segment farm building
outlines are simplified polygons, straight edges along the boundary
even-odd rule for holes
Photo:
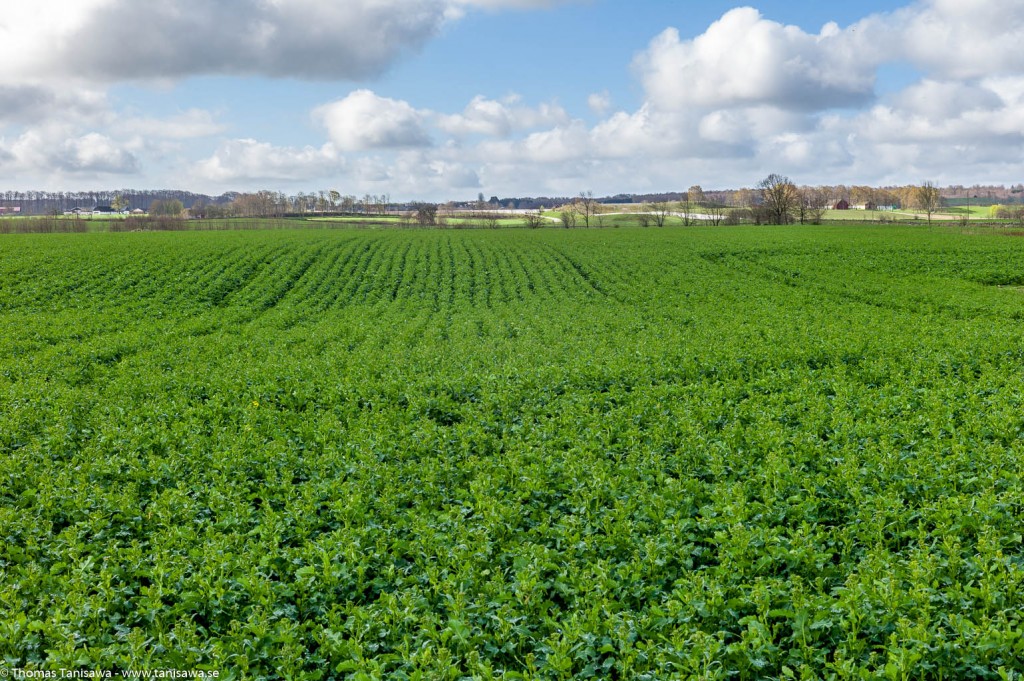
[[[833,207],[834,210],[850,210],[850,204],[846,199],[842,199],[836,203]]]

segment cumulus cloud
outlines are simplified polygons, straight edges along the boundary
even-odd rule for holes
[[[316,0],[171,0],[156,3],[131,0],[40,0],[39,12],[32,21],[18,21],[16,28],[29,34],[37,44],[28,46],[28,55],[19,58],[25,66],[44,73],[74,75],[109,81],[132,79],[173,78],[199,74],[258,74],[279,77],[289,76],[318,79],[361,79],[380,73],[401,55],[417,50],[437,33],[445,19],[446,3],[442,0],[355,0],[341,3]],[[47,23],[67,10],[72,18],[51,25]],[[0,48],[0,55],[8,56],[9,49]]]
[[[268,182],[300,184],[345,174],[354,191],[382,191],[417,198],[445,198],[479,189],[498,194],[663,190],[693,184],[729,186],[755,182],[768,172],[782,172],[806,182],[901,182],[925,178],[982,181],[998,171],[997,181],[1014,181],[1024,170],[1024,50],[1024,6],[1017,0],[917,0],[893,12],[869,16],[848,27],[830,23],[817,31],[784,25],[748,7],[731,10],[693,38],[670,28],[655,36],[633,61],[643,100],[632,110],[616,111],[610,91],[596,91],[585,101],[597,124],[583,122],[586,111],[569,113],[557,104],[526,105],[517,98],[476,97],[440,111],[361,89],[311,112],[323,132],[309,147],[250,139],[204,140],[228,130],[228,115],[193,109],[168,115],[115,110],[117,101],[102,93],[109,83],[218,74],[345,80],[368,79],[436,37],[446,24],[470,12],[548,7],[574,0],[172,0],[156,4],[126,0],[39,0],[14,4],[0,15],[0,56],[9,75],[0,89],[0,161],[7,177],[80,177],[135,172],[156,160],[191,170],[197,181],[251,188]],[[920,74],[920,80],[895,92],[875,86],[883,64]],[[182,155],[206,145],[197,162]]]
[[[204,74],[248,74],[315,79],[365,79],[383,72],[398,58],[417,51],[438,34],[443,25],[471,9],[526,8],[557,4],[546,0],[244,0],[167,0],[160,2],[139,2],[135,0],[35,0],[6,7],[0,22],[0,58],[9,72],[47,77],[76,76],[105,81],[176,78]]]
[[[729,11],[694,40],[682,40],[677,30],[670,28],[657,37],[637,59],[636,64],[651,104],[669,109],[691,106],[714,108],[719,107],[769,105],[798,110],[807,110],[860,104],[872,98],[876,64],[850,49],[834,25],[827,26],[819,35],[811,35],[794,26],[786,26],[764,18],[753,8],[740,8]]]
[[[302,148],[280,147],[250,139],[236,139],[222,144],[213,155],[197,163],[193,171],[202,179],[220,185],[236,182],[271,181],[295,182],[339,174],[345,170],[345,161],[330,143],[319,148],[307,147]]]
[[[403,152],[394,161],[387,173],[390,180],[410,194],[418,196],[428,196],[469,190],[476,191],[481,185],[477,169],[471,164],[466,163],[453,156],[441,153],[436,155],[419,152]]]
[[[90,133],[80,137],[66,140],[57,152],[57,165],[63,169],[78,172],[91,172],[121,174],[129,174],[138,172],[140,168],[138,160],[134,155],[123,149],[111,138],[99,133]]]
[[[438,115],[436,124],[443,131],[456,136],[483,135],[498,137],[506,137],[518,131],[568,122],[569,117],[562,107],[552,104],[543,104],[536,108],[532,108],[520,105],[518,97],[512,96],[503,101],[492,100],[478,95],[467,106],[462,113],[450,115]]]
[[[1024,6],[1017,0],[924,0],[890,14],[872,16],[861,22],[861,30],[882,53],[908,60],[937,78],[973,79],[1017,73],[1024,70],[1024,50],[1019,49],[1024,42]]]
[[[425,125],[426,114],[415,109],[407,102],[379,96],[368,90],[357,90],[343,99],[321,106],[314,110],[313,117],[326,128],[331,141],[340,149],[346,151],[405,148],[429,146],[431,141]]]
[[[108,110],[105,96],[101,93],[87,89],[68,87],[63,88],[46,86],[41,84],[16,83],[0,85],[0,125],[34,123],[46,118],[57,116],[81,121],[94,119]]]
[[[88,174],[111,175],[125,175],[139,172],[141,166],[138,158],[117,141],[101,133],[93,132],[81,135],[74,135],[65,130],[47,127],[29,129],[9,143],[0,145],[9,164],[18,172],[62,173],[71,175]]]

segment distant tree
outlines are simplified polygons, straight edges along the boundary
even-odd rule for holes
[[[564,228],[571,228],[576,226],[578,214],[574,205],[566,205],[560,212],[560,218]]]
[[[438,205],[430,203],[418,203],[414,205],[416,221],[420,226],[431,226],[436,224],[438,211]]]
[[[798,193],[798,206],[797,211],[800,224],[821,224],[825,211],[828,205],[829,195],[827,191],[821,188],[809,187],[802,187]]]
[[[762,205],[765,221],[769,224],[788,224],[799,205],[799,196],[795,186],[787,177],[772,173],[757,184],[757,189],[761,192]]]
[[[329,193],[330,204],[332,211],[336,208],[341,198],[341,194],[336,190],[331,189]]]
[[[652,204],[650,213],[654,223],[658,227],[664,227],[667,221],[667,219],[671,214],[671,205],[667,202],[657,202]]]
[[[990,216],[995,218],[1014,222],[1020,225],[1024,226],[1024,206],[1016,205],[992,205],[989,210]]]
[[[576,206],[576,211],[582,219],[585,227],[590,227],[592,217],[597,213],[598,207],[598,202],[594,199],[592,191],[580,192],[575,202]]]
[[[536,229],[542,227],[545,221],[545,219],[540,212],[531,212],[524,215],[524,219],[527,226],[532,229]]]
[[[942,201],[939,189],[932,181],[926,181],[920,186],[916,187],[913,194],[915,207],[925,212],[930,224],[932,214],[938,210],[942,205]]]
[[[638,224],[642,227],[650,227],[653,221],[653,208],[650,203],[646,203],[641,206],[641,210],[637,215]]]
[[[723,206],[716,202],[711,203],[706,203],[702,209],[708,220],[712,225],[717,226],[721,224],[725,216],[725,212]]]
[[[157,199],[152,202],[149,209],[149,214],[154,216],[167,217],[179,217],[184,211],[184,207],[182,201],[177,199],[161,200]]]
[[[757,193],[749,188],[742,188],[732,193],[732,201],[730,205],[740,208],[753,209],[757,204]]]
[[[704,192],[700,185],[692,185],[687,191],[687,200],[692,206],[703,207],[706,201],[705,193]]]
[[[874,191],[871,187],[865,186],[855,185],[850,187],[849,194],[849,201],[852,205],[859,206],[863,206],[870,202],[873,202],[874,196]]]

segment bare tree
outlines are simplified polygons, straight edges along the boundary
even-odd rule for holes
[[[660,227],[664,227],[671,212],[671,205],[667,202],[657,202],[651,205],[651,215],[656,226]]]
[[[589,228],[591,219],[596,213],[598,208],[598,204],[590,190],[579,194],[576,201],[576,211],[582,219],[585,227]]]
[[[926,212],[929,224],[933,213],[937,211],[942,205],[942,201],[939,189],[932,181],[926,181],[920,186],[915,188],[913,195],[914,205],[919,209]]]
[[[757,188],[761,193],[762,203],[766,221],[770,224],[788,224],[791,220],[793,214],[799,206],[799,198],[797,190],[789,178],[773,173],[758,183]]]
[[[708,203],[702,208],[705,214],[712,225],[717,226],[721,224],[725,216],[724,207],[720,204],[716,202],[714,203]]]
[[[806,187],[802,187],[798,193],[798,206],[797,210],[800,224],[821,224],[822,219],[828,203],[828,194],[820,188]]]
[[[653,221],[653,207],[649,204],[644,204],[641,206],[641,210],[637,215],[638,224],[642,227],[650,227]]]
[[[690,226],[692,222],[692,207],[688,199],[685,198],[678,202],[678,210],[683,226]]]

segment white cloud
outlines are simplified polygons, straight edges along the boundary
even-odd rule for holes
[[[625,93],[596,90],[585,103],[598,122],[591,125],[554,103],[528,105],[515,98],[476,97],[464,107],[432,112],[421,103],[386,98],[364,88],[313,110],[312,118],[325,132],[308,147],[293,141],[242,139],[208,141],[233,126],[229,113],[190,109],[165,115],[144,113],[103,92],[112,82],[174,79],[203,74],[246,74],[290,78],[349,80],[371,78],[438,35],[446,23],[472,12],[550,7],[570,0],[188,0],[39,0],[13,4],[0,13],[0,59],[8,76],[0,89],[0,171],[8,182],[96,182],[115,174],[140,176],[153,165],[192,172],[161,178],[161,185],[195,181],[244,189],[276,182],[299,186],[344,174],[353,191],[388,191],[397,196],[441,199],[479,190],[500,195],[679,189],[697,182],[709,187],[752,184],[769,172],[784,172],[799,182],[972,181],[1016,181],[1024,172],[1024,50],[1024,5],[1018,0],[921,0],[845,27],[829,22],[816,33],[776,22],[750,8],[732,9],[694,38],[669,29],[652,39],[633,62],[643,100],[632,110],[616,112],[612,101]],[[885,64],[921,74],[919,81],[883,97],[875,93],[879,67]],[[252,130],[238,130],[232,137],[253,136]]]
[[[567,125],[529,134],[524,139],[481,143],[477,149],[478,155],[494,162],[542,163],[554,163],[581,159],[591,155],[590,135],[585,125],[580,121],[573,121]]]
[[[436,124],[443,131],[456,136],[481,135],[497,137],[507,137],[515,132],[550,125],[568,122],[569,117],[561,107],[554,104],[542,104],[537,109],[519,105],[519,98],[514,96],[502,101],[491,100],[478,95],[467,106],[462,113],[450,115],[438,115]]]
[[[446,3],[442,0],[351,0],[344,2],[326,2],[322,0],[238,0],[211,2],[207,0],[168,0],[164,2],[138,2],[134,0],[40,0],[35,15],[15,16],[8,21],[8,32],[22,35],[13,45],[0,47],[0,58],[12,58],[31,74],[84,76],[102,81],[173,78],[202,74],[257,74],[282,77],[362,79],[379,73],[405,53],[415,51],[437,34],[445,18]],[[27,49],[23,55],[14,54],[14,49]]]
[[[329,143],[320,148],[306,147],[302,148],[280,147],[250,139],[236,139],[222,144],[212,156],[197,163],[194,170],[197,176],[206,181],[221,185],[239,183],[268,181],[279,182],[299,182],[322,177],[341,174],[345,169],[345,161]]]
[[[589,95],[587,100],[588,106],[592,112],[600,116],[606,115],[612,109],[612,101],[610,93],[606,90],[598,93],[593,93]]]
[[[753,8],[740,8],[729,11],[694,40],[683,40],[676,29],[668,29],[652,41],[647,50],[638,57],[635,64],[652,105],[669,109],[691,107],[718,108],[722,107],[767,105],[794,110],[811,110],[859,104],[872,99],[875,74],[874,59],[852,51],[834,25],[826,26],[820,35],[811,35],[794,26],[787,26],[765,19]]]
[[[137,173],[140,169],[139,159],[121,144],[106,135],[96,132],[77,135],[64,127],[51,125],[30,129],[10,142],[0,139],[0,148],[12,169],[20,173],[123,175]]]
[[[875,42],[888,51],[896,48],[902,56],[938,78],[971,79],[1018,73],[1024,69],[1024,5],[1018,0],[924,0],[887,16],[876,16],[864,21],[864,31],[870,31]]]
[[[403,152],[394,162],[388,172],[389,179],[404,191],[414,196],[451,195],[471,190],[475,192],[480,188],[480,179],[476,168],[455,158],[440,158],[420,152]]]
[[[407,102],[381,97],[368,90],[357,90],[341,100],[318,107],[313,113],[313,118],[325,127],[332,142],[341,150],[348,151],[430,146],[431,141],[425,125],[426,114],[413,108]]]
[[[106,97],[103,93],[85,88],[67,87],[52,87],[38,83],[13,83],[0,85],[0,125],[33,124],[45,119],[60,118],[77,121],[81,123],[94,121],[109,111]]]
[[[226,126],[217,122],[211,112],[199,109],[190,109],[181,113],[166,119],[144,117],[127,119],[118,125],[119,130],[125,134],[157,138],[165,140],[181,140],[205,137],[223,132]]]
[[[81,137],[68,139],[59,149],[56,157],[62,169],[78,172],[92,172],[122,174],[136,173],[139,169],[139,163],[137,158],[126,150],[119,148],[116,142],[105,135],[98,133],[90,133]]]
[[[136,0],[34,0],[5,7],[0,22],[0,60],[7,72],[29,77],[77,76],[103,81],[176,78],[204,74],[246,74],[317,79],[364,79],[382,73],[398,58],[417,51],[438,34],[443,24],[472,9],[526,8],[557,4],[541,0],[220,0],[165,0],[161,2],[140,2]]]

